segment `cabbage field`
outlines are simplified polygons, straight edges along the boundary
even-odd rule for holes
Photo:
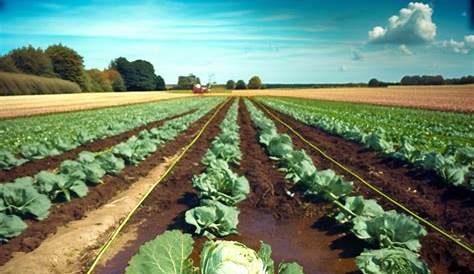
[[[240,274],[363,273],[367,274],[398,273],[474,273],[474,115],[467,113],[449,112],[281,97],[254,97],[198,96],[131,105],[0,120],[0,273],[163,273]]]

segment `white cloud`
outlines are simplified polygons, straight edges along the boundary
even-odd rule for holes
[[[339,71],[344,72],[348,71],[348,67],[345,65],[343,65],[339,67]]]
[[[413,53],[405,44],[401,44],[399,47],[400,51],[406,55],[411,55],[409,56],[413,55]]]
[[[464,54],[469,54],[474,48],[474,35],[466,35],[468,36],[464,36],[464,40],[462,41],[457,41],[453,39],[443,41],[440,46],[446,49],[455,53]]]
[[[353,61],[359,61],[364,59],[364,57],[360,51],[358,50],[351,50],[351,57]]]
[[[376,26],[370,31],[368,33],[369,42],[378,43],[387,43],[406,44],[425,43],[431,41],[433,41],[436,35],[436,26],[432,19],[433,9],[427,4],[413,2],[409,3],[407,8],[403,8],[399,11],[399,15],[393,15],[388,20],[388,24],[385,28],[380,26]]]

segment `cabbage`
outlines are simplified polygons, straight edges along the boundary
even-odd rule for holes
[[[238,242],[232,241],[207,241],[205,244],[201,253],[201,267],[200,274],[266,274],[264,261],[259,258],[258,254],[253,250]]]

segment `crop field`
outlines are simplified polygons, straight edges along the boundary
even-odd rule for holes
[[[333,101],[337,101],[363,103],[390,106],[400,106],[426,109],[450,111],[467,112],[471,113],[474,112],[474,85],[464,85],[460,86],[390,86],[387,88],[330,88],[308,89],[280,89],[252,90],[238,91],[233,93],[242,96],[255,96],[253,95],[292,97]]]
[[[372,101],[360,100],[369,104],[303,98],[296,98],[263,92],[244,91],[218,96],[164,95],[153,101],[146,95],[129,101],[74,94],[36,108],[28,103],[21,112],[20,102],[11,101],[12,119],[7,108],[0,123],[0,273],[257,273],[261,274],[338,273],[407,273],[474,273],[474,115],[470,113],[473,103],[463,108],[455,98],[449,102],[431,101],[429,107],[402,102],[381,107]],[[69,96],[83,96],[84,101],[69,102]]]

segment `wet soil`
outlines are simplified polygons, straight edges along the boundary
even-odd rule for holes
[[[457,235],[472,246],[474,242],[474,193],[441,183],[435,174],[420,171],[410,165],[397,161],[381,157],[378,153],[369,150],[360,145],[299,122],[284,114],[272,111],[276,115],[291,126],[309,141],[318,146],[329,155],[355,172],[400,202],[413,210],[423,217],[442,227],[446,230]],[[467,251],[433,231],[429,230],[428,235],[423,238],[421,254],[423,258],[429,265],[433,273],[474,273],[474,257]],[[324,158],[281,124],[275,121],[279,131],[290,135],[296,148],[302,148],[310,155],[316,167],[320,170],[330,168],[349,179],[354,181],[355,192],[369,198],[376,199],[386,209],[397,209],[394,205],[385,200],[363,185],[349,174]]]
[[[0,265],[4,265],[12,256],[13,252],[29,252],[37,248],[48,236],[53,234],[57,231],[58,227],[65,225],[69,222],[84,218],[88,212],[97,208],[105,204],[117,194],[126,189],[132,184],[148,174],[148,172],[160,164],[166,161],[166,159],[176,154],[176,152],[186,146],[189,142],[210,117],[214,111],[210,111],[209,113],[194,123],[184,132],[173,141],[160,148],[137,166],[127,166],[119,176],[104,176],[102,184],[94,187],[89,187],[89,192],[86,197],[79,199],[74,199],[68,203],[62,203],[54,204],[50,210],[48,218],[42,221],[27,220],[28,228],[21,235],[0,246]]]
[[[7,171],[3,170],[0,170],[0,183],[6,183],[20,177],[32,176],[43,170],[53,169],[59,167],[60,163],[66,160],[71,160],[76,158],[78,154],[84,151],[96,152],[101,151],[127,140],[131,137],[146,129],[150,129],[161,126],[167,121],[192,113],[193,111],[189,111],[184,113],[167,118],[144,125],[123,133],[87,143],[76,148],[56,156],[52,156],[37,160],[31,161]]]
[[[224,237],[228,240],[237,240],[253,248],[258,249],[262,240],[271,245],[273,250],[273,257],[276,262],[296,260],[304,267],[306,273],[351,273],[357,270],[353,258],[360,253],[365,246],[363,242],[345,233],[345,228],[339,227],[324,216],[330,205],[309,203],[297,195],[293,198],[286,194],[286,190],[291,188],[257,141],[257,133],[250,120],[249,113],[241,102],[239,114],[239,120],[243,158],[239,167],[233,167],[236,172],[247,177],[251,186],[251,192],[247,198],[238,205],[241,212],[239,216],[239,235]],[[217,121],[224,117],[219,117],[213,127],[208,129],[203,136],[176,167],[172,174],[152,193],[131,221],[124,233],[137,233],[137,238],[129,242],[113,257],[98,268],[96,273],[123,273],[129,260],[138,250],[142,244],[169,229],[179,229],[185,232],[192,233],[194,229],[184,222],[184,213],[190,208],[197,206],[199,201],[191,183],[192,176],[203,172],[205,167],[198,163],[210,145],[210,141],[219,133]],[[202,237],[195,237],[195,246],[192,256],[195,263],[199,262],[199,255],[202,245],[207,240]]]

